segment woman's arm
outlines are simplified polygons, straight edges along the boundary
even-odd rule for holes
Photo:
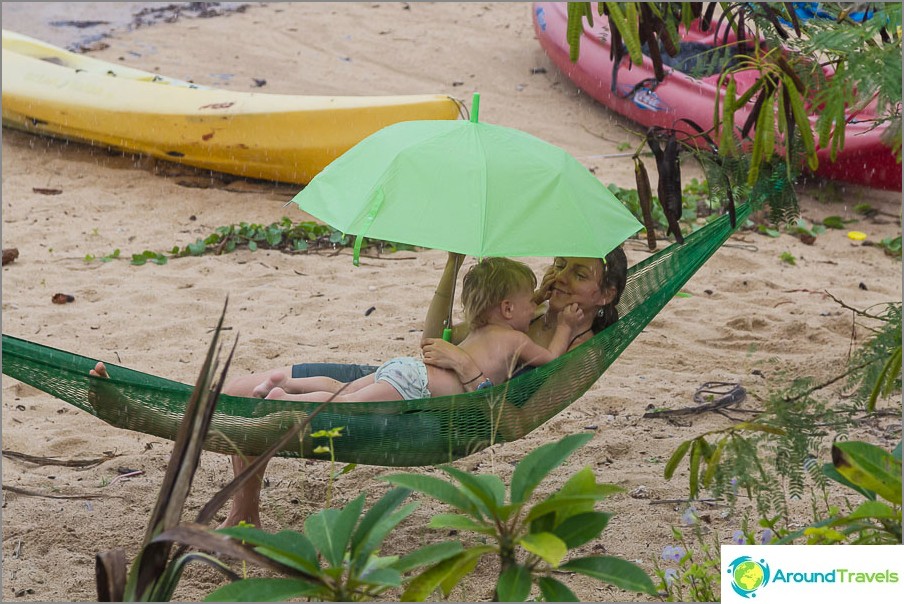
[[[425,320],[422,341],[429,338],[441,338],[449,316],[449,311],[453,302],[453,292],[459,271],[464,259],[464,255],[450,252],[442,276],[429,306]],[[468,330],[467,325],[452,325],[452,342],[459,343],[467,336]]]
[[[476,390],[478,385],[487,379],[469,354],[457,346],[438,338],[425,338],[422,342],[422,350],[425,363],[438,367],[451,370],[455,372],[465,391],[468,392]]]

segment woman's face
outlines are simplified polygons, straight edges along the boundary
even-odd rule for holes
[[[550,299],[550,310],[559,311],[569,304],[576,303],[586,312],[592,312],[609,302],[611,296],[601,290],[600,285],[603,275],[603,265],[600,259],[591,258],[557,257],[554,262],[554,267],[556,275],[552,288]]]

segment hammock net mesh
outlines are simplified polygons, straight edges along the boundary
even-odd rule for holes
[[[618,307],[620,319],[585,343],[550,363],[491,388],[461,395],[404,401],[329,404],[313,421],[299,441],[277,453],[283,457],[328,458],[328,454],[313,454],[313,449],[327,440],[312,442],[311,431],[343,426],[342,436],[333,442],[337,461],[386,466],[422,466],[449,462],[469,455],[494,444],[516,440],[544,423],[582,396],[691,277],[734,231],[726,214],[687,236],[683,245],[673,244],[630,267],[627,284]],[[110,380],[90,377],[97,360],[2,334],[2,372],[81,409],[114,426],[173,440],[194,386],[107,363]],[[243,398],[221,395],[204,448],[218,453],[256,455],[268,449],[291,426],[319,404]],[[749,203],[738,207],[737,224],[743,224],[750,211]]]

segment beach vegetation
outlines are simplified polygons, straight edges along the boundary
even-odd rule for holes
[[[575,473],[563,486],[531,506],[532,495],[548,474],[591,438],[591,434],[576,434],[540,446],[529,453],[517,464],[508,489],[500,478],[493,475],[474,475],[449,466],[440,467],[452,480],[417,474],[395,474],[380,478],[392,484],[414,490],[449,505],[455,512],[433,516],[428,528],[475,535],[473,542],[457,555],[435,565],[408,586],[402,596],[402,600],[423,600],[439,589],[444,598],[448,598],[453,588],[485,557],[497,558],[499,568],[493,599],[497,601],[527,601],[535,587],[543,601],[579,601],[571,589],[557,578],[556,573],[563,571],[581,574],[629,591],[654,595],[655,589],[651,579],[641,568],[626,560],[610,556],[569,557],[569,552],[597,538],[608,524],[611,514],[595,510],[597,502],[623,489],[614,485],[598,483],[589,466]]]
[[[884,238],[877,244],[889,256],[900,258],[902,257],[902,236],[895,236],[897,237]]]
[[[365,494],[361,495],[340,509],[325,508],[306,517],[303,531],[284,531],[274,534],[249,526],[240,526],[215,530],[216,534],[230,537],[236,545],[246,550],[248,559],[266,559],[270,567],[280,570],[281,577],[250,577],[234,581],[219,588],[207,596],[206,601],[279,601],[300,597],[329,601],[373,601],[389,590],[399,589],[421,575],[403,576],[407,572],[440,563],[461,553],[463,547],[456,541],[445,541],[424,546],[404,555],[380,556],[381,547],[391,532],[417,508],[417,502],[401,505],[411,492],[403,487],[390,490],[371,507],[365,511]]]
[[[691,529],[694,539],[692,544],[685,535],[687,529],[683,530],[673,527],[672,535],[678,545],[668,545],[663,548],[660,558],[654,562],[655,573],[659,580],[657,587],[658,593],[668,601],[679,602],[718,602],[721,579],[720,543],[713,534],[705,535],[699,525],[695,524]]]
[[[884,412],[877,409],[878,400],[889,400],[901,391],[901,303],[888,303],[861,311],[837,301],[852,313],[855,321],[871,323],[872,336],[850,356],[846,372],[815,385],[810,378],[792,377],[788,387],[771,392],[753,419],[696,436],[679,444],[666,464],[664,477],[671,480],[680,464],[687,462],[691,500],[708,488],[713,497],[722,498],[734,509],[742,493],[756,509],[759,527],[768,529],[778,544],[803,540],[807,543],[901,543],[901,440],[893,452],[850,437],[864,421],[873,421],[885,414],[900,415],[900,405]],[[803,530],[789,525],[792,501],[811,500],[811,520]],[[824,388],[844,380],[851,393],[837,402],[818,395]],[[831,496],[839,490],[831,486],[839,484],[862,495],[865,501],[856,502],[845,496],[843,507]]]
[[[785,251],[780,254],[779,258],[782,262],[793,266],[796,265],[796,259],[794,255],[789,252]]]

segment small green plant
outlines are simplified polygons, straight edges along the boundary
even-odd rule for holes
[[[867,203],[857,203],[853,208],[854,213],[866,216],[877,213],[871,204]]]
[[[248,526],[219,529],[215,532],[229,537],[243,550],[242,557],[277,570],[285,576],[277,578],[247,578],[234,581],[210,593],[204,601],[277,601],[301,597],[327,601],[372,601],[388,590],[400,588],[407,583],[418,579],[419,575],[404,577],[405,573],[444,561],[460,554],[463,548],[458,541],[446,541],[425,546],[403,556],[379,556],[380,548],[393,529],[413,512],[418,504],[413,502],[398,508],[411,492],[406,488],[393,488],[368,510],[364,511],[365,495],[361,495],[341,509],[323,509],[305,519],[303,532],[288,531],[272,534]]]
[[[296,253],[316,249],[329,249],[349,246],[354,243],[353,239],[329,226],[309,221],[295,223],[286,216],[279,221],[266,225],[242,222],[238,224],[217,227],[210,235],[183,246],[173,246],[168,253],[170,257],[177,258],[189,256],[199,256],[211,253],[217,255],[232,252],[243,247],[251,251],[262,249],[274,249],[287,253]],[[364,238],[362,248],[375,248],[388,251],[411,250],[416,247],[405,244]],[[131,264],[142,265],[148,262],[165,265],[167,258],[165,254],[148,250],[138,254],[133,254]],[[119,258],[119,249],[112,254],[102,257],[102,262]],[[85,256],[85,262],[91,262],[97,258],[89,254]]]
[[[802,218],[798,218],[786,226],[786,230],[791,234],[801,239],[804,243],[811,244],[815,241],[816,237],[826,232],[826,226],[816,223],[810,224]]]
[[[720,544],[716,541],[712,543],[706,541],[700,527],[696,524],[693,529],[696,543],[699,549],[699,554],[695,556],[694,550],[687,541],[682,531],[672,527],[672,534],[679,545],[664,547],[661,556],[661,562],[657,559],[654,571],[660,580],[657,586],[660,593],[666,596],[667,601],[688,602],[719,602],[719,589],[721,581],[721,573]],[[664,568],[660,562],[666,563]]]
[[[882,248],[887,255],[899,258],[902,258],[902,236],[898,236],[893,238],[883,238],[877,245]]]
[[[594,510],[597,502],[622,489],[614,485],[600,484],[589,467],[574,474],[561,488],[534,505],[529,504],[530,498],[542,480],[578,448],[591,439],[591,434],[577,434],[540,446],[525,457],[515,468],[506,501],[506,487],[499,477],[492,475],[474,475],[449,466],[439,467],[456,482],[419,474],[397,474],[383,477],[387,482],[414,490],[451,506],[456,513],[434,515],[429,524],[430,528],[477,534],[476,543],[434,565],[409,584],[401,600],[418,601],[426,599],[438,588],[445,598],[461,580],[472,571],[485,555],[499,558],[499,574],[495,589],[495,601],[526,601],[535,585],[544,601],[579,601],[574,593],[554,575],[559,571],[579,573],[630,591],[655,595],[655,588],[649,576],[633,563],[611,556],[589,556],[566,560],[570,551],[598,537],[607,525],[611,514]]]
[[[786,251],[781,253],[779,257],[781,261],[788,264],[793,266],[796,265],[796,259],[792,253]]]
[[[832,216],[828,216],[823,219],[822,223],[824,227],[832,229],[844,229],[846,224],[853,221],[844,221],[840,216],[834,215]]]
[[[313,449],[313,453],[318,454],[330,453],[330,466],[325,507],[330,507],[332,500],[332,489],[335,476],[335,457],[334,440],[342,436],[343,427],[338,427],[326,430],[320,430],[311,434],[312,439],[317,438],[328,438],[328,446],[319,446]]]
[[[846,305],[858,317],[882,321],[881,325],[875,330],[872,336],[852,357],[851,364],[858,369],[851,372],[848,383],[855,388],[854,400],[869,411],[875,410],[878,399],[901,391],[902,385],[901,373],[902,365],[902,304],[898,302],[885,304],[879,311],[854,309]]]
[[[680,443],[667,462],[664,469],[664,478],[670,481],[683,458],[688,457],[689,469],[689,495],[691,499],[697,498],[701,489],[711,485],[722,460],[726,447],[747,448],[751,445],[741,433],[746,432],[762,432],[781,435],[785,432],[780,428],[755,422],[742,422],[727,428],[710,431]],[[718,436],[719,438],[711,443],[706,436]]]
[[[165,255],[149,250],[147,250],[139,254],[132,254],[131,265],[140,266],[150,262],[159,265],[163,265],[167,263],[167,258]]]
[[[822,471],[826,477],[862,495],[866,499],[848,513],[841,513],[836,507],[829,518],[785,537],[779,543],[790,543],[803,536],[809,544],[828,544],[843,543],[863,545],[868,544],[902,544],[902,478],[901,441],[892,453],[870,443],[859,441],[848,441],[832,444],[832,462],[823,465]]]

